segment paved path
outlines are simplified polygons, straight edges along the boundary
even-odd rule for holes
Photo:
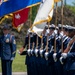
[[[27,75],[27,73],[25,72],[13,72],[13,75]],[[0,75],[2,75],[1,72]]]

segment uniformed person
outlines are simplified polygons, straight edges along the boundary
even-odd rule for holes
[[[71,30],[69,32],[69,36],[71,39],[67,47],[61,55],[60,60],[60,61],[63,65],[64,63],[65,58],[67,60],[65,66],[65,68],[64,68],[66,72],[66,75],[75,75],[75,58],[74,60],[75,56],[75,28],[70,26],[68,29]],[[64,73],[64,75],[65,75],[65,74]]]
[[[8,25],[4,25],[3,30],[3,34],[0,38],[0,45],[1,59],[2,71],[2,75],[12,75],[12,61],[14,60],[16,52],[16,43],[14,35],[11,35],[9,32],[9,26]]]
[[[39,65],[38,67],[39,63],[39,60],[40,62],[39,57],[39,43],[40,45],[39,40],[40,39],[36,33],[33,33],[33,41],[34,45],[33,43],[34,47],[31,49],[33,49],[33,53],[31,57],[30,56],[31,60],[32,70],[32,75],[39,75]]]
[[[47,37],[48,46],[45,48],[48,48],[48,51],[45,52],[46,65],[46,74],[49,75],[55,75],[55,71],[54,73],[55,69],[54,71],[55,67],[54,69],[54,63],[52,55],[53,55],[54,51],[53,52],[54,40],[54,35],[55,25],[53,24],[51,25],[50,25],[49,29],[49,33]],[[47,44],[46,43],[46,45],[47,45]]]
[[[30,75],[34,75],[36,73],[34,72],[33,72],[35,67],[34,64],[34,60],[32,59],[34,59],[32,55],[31,50],[33,50],[32,47],[34,40],[33,42],[34,37],[33,39],[33,33],[28,31],[28,32],[25,37],[24,45],[23,46],[19,51],[22,56],[22,54],[27,56],[26,57],[25,63],[27,66],[27,74]],[[23,50],[26,48],[26,51]],[[22,53],[26,52],[25,53],[25,54]],[[33,65],[32,63],[33,61]]]
[[[63,26],[63,34],[64,32],[63,39],[63,51],[66,49],[68,44],[70,40],[70,37],[68,37],[68,33],[69,35],[68,30],[68,26],[64,25],[66,26]],[[65,69],[64,71],[65,67],[65,62],[62,66],[64,67],[62,67],[63,69],[63,75],[67,74],[66,73]],[[66,63],[66,60],[65,61]]]
[[[53,56],[55,63],[56,75],[61,75],[59,74],[63,75],[64,71],[63,70],[63,66],[60,62],[59,59],[61,55],[61,50],[62,46],[61,48],[63,42],[63,49],[66,49],[68,43],[70,39],[67,35],[68,34],[67,31],[67,27],[63,25],[63,30],[62,32],[62,27],[60,23],[59,28],[59,35],[56,40],[56,53],[53,54]],[[62,39],[62,40],[61,41],[61,39]]]
[[[49,25],[46,25],[42,33],[42,37],[40,47],[41,45],[40,52],[40,64],[39,62],[40,66],[40,75],[46,75],[47,74],[46,69],[47,71],[46,66],[46,59],[44,57],[44,53],[46,52],[45,47],[46,49],[47,40],[47,36],[49,32],[48,29],[49,31],[48,26]]]

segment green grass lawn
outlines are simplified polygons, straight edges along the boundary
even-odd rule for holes
[[[13,71],[14,72],[25,72],[26,70],[25,59],[25,55],[21,55],[23,56],[19,55],[16,51],[16,56],[14,60],[12,65]],[[0,73],[1,71],[1,59],[0,61]],[[21,48],[21,44],[20,46],[19,44],[17,49]]]
[[[16,72],[25,72],[26,70],[25,60],[25,56],[22,56],[17,53],[14,61],[13,62],[13,71]]]

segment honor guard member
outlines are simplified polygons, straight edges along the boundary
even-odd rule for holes
[[[37,62],[38,54],[38,49],[37,40],[38,42],[37,37],[38,37],[36,33],[33,33],[33,42],[32,47],[30,60],[31,66],[31,75],[38,75],[38,69],[37,64],[38,60]]]
[[[42,44],[41,42],[41,46],[40,50],[41,48],[40,53],[40,57],[43,57],[44,59],[44,55],[47,42],[47,36],[49,33],[48,25],[46,25],[42,33],[42,39],[41,40]]]
[[[47,36],[49,32],[48,25],[46,25],[42,33],[41,43],[40,46],[41,46],[40,51],[40,64],[39,62],[40,66],[40,74],[38,75],[46,75],[47,74],[46,71],[46,61],[44,57],[44,53],[46,52],[45,48],[47,43]]]
[[[0,46],[1,57],[2,71],[2,75],[12,75],[12,61],[14,60],[16,52],[16,44],[15,37],[13,35],[9,34],[9,26],[8,25],[4,25],[3,30],[3,34],[0,38],[0,44],[1,48]]]
[[[63,65],[64,63],[65,58],[67,60],[65,65],[66,65],[64,69],[66,70],[66,75],[75,75],[75,28],[70,26],[69,29],[70,30],[69,33],[69,37],[71,37],[71,39],[67,47],[61,55],[60,60],[60,61]]]
[[[63,50],[65,50],[66,49],[68,44],[70,40],[70,37],[68,37],[69,33],[68,35],[68,26],[67,25],[63,25],[63,36],[64,34],[63,39]]]
[[[41,69],[42,71],[41,67],[41,63],[40,52],[41,43],[41,39],[37,34],[35,35],[34,36],[35,41],[34,39],[35,47],[34,51],[35,55],[35,58],[34,56],[35,60],[35,67],[36,71],[35,72],[37,73],[33,75],[41,75],[42,74]],[[34,32],[34,34],[35,34],[35,33]]]
[[[49,28],[49,33],[48,44],[49,52],[49,56],[47,56],[51,59],[50,57],[52,57],[54,50],[53,52],[54,44],[54,39],[55,33],[54,35],[55,25],[53,23]],[[50,62],[51,62],[51,61],[50,60]]]
[[[61,55],[61,39],[63,36],[62,28],[61,24],[58,24],[58,29],[59,27],[58,33],[58,37],[55,39],[57,39],[56,44],[56,53],[53,54],[53,58],[55,62],[54,66],[55,64],[55,75],[61,75],[59,74],[63,75],[63,70],[62,72],[63,69],[61,64],[59,60],[59,59]],[[58,40],[58,44],[57,42]]]
[[[53,52],[54,42],[54,34],[53,34],[55,29],[55,25],[53,23],[49,28],[48,43],[48,52],[45,52],[45,58],[47,62],[46,65],[47,63],[46,67],[46,71],[47,75],[55,75],[54,65],[53,56],[52,58],[54,51]]]
[[[61,38],[63,38],[63,48],[65,49],[66,48],[68,43],[70,39],[67,35],[68,34],[67,29],[67,27],[65,26],[63,26],[63,30],[62,32],[62,27],[60,23],[58,26],[59,28],[58,33],[58,37],[57,35],[56,40],[58,40],[58,44],[57,42],[58,46],[57,51],[55,52],[58,52],[54,54],[54,58],[60,59],[59,58],[61,55],[61,41],[62,43]],[[56,44],[56,46],[57,46],[57,45]]]
[[[40,53],[41,49],[40,51],[43,41],[41,44],[41,39],[42,41],[43,37],[42,38],[38,37],[38,34],[36,37],[36,43],[35,52],[36,52],[35,55],[36,59],[35,57],[36,65],[37,75],[44,75],[43,68],[43,56],[42,59]],[[37,48],[39,50],[36,51]],[[43,50],[42,49],[42,51],[43,51]]]
[[[63,69],[63,65],[61,65],[61,62],[60,64],[59,59],[61,55],[61,43],[63,41],[63,49],[66,49],[67,45],[70,40],[70,38],[66,35],[68,35],[67,28],[68,30],[67,26],[65,26],[63,25],[63,33],[62,30],[61,31],[62,27],[60,23],[59,25],[59,36],[55,39],[58,39],[58,44],[57,41],[55,42],[57,43],[56,46],[56,53],[53,54],[53,56],[55,63],[56,75],[58,75],[62,74],[63,75],[64,71]],[[61,41],[61,38],[63,38],[63,40]],[[58,47],[57,48],[57,46],[58,46]]]
[[[25,39],[23,47],[19,50],[21,55],[23,54],[21,53],[26,52],[22,55],[27,55],[26,56],[25,64],[27,65],[27,74],[29,75],[33,75],[33,71],[34,67],[31,66],[35,66],[31,63],[33,62],[34,62],[34,61],[31,54],[32,46],[32,45],[34,41],[33,42],[34,37],[33,39],[33,33],[28,30],[28,32],[26,36],[25,35]],[[26,51],[23,50],[26,48]]]

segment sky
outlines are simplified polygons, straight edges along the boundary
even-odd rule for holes
[[[75,0],[67,0],[67,4],[72,5],[72,2],[75,2]]]
[[[75,0],[66,0],[67,1],[66,3],[67,3],[67,5],[73,5],[73,2],[75,2]],[[61,2],[58,2],[58,5],[61,5]],[[65,1],[65,0],[64,0]]]

